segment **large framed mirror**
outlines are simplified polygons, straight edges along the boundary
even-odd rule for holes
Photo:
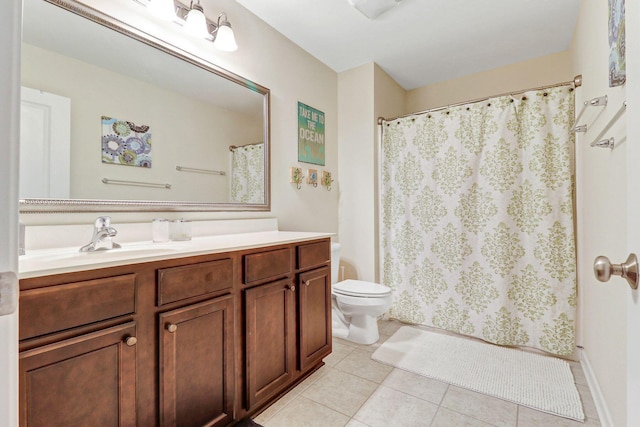
[[[73,0],[24,0],[22,72],[20,207],[22,213],[54,212],[201,211],[266,211],[270,209],[269,160],[269,90],[89,7]]]

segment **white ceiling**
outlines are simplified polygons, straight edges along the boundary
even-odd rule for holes
[[[562,51],[569,48],[577,17],[580,0],[407,0],[372,21],[368,19],[345,0],[236,0],[242,5],[302,48],[338,73],[374,61],[407,90],[458,77]],[[234,31],[243,31],[235,26]]]

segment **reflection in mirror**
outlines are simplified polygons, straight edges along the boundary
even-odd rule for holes
[[[227,72],[84,6],[68,0],[25,0],[22,54],[21,163],[20,190],[22,212],[50,211],[221,210],[269,210],[268,159],[268,89]]]

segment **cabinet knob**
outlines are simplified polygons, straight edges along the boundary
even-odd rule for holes
[[[176,324],[168,324],[166,327],[167,331],[171,332],[169,333],[174,333],[177,329],[178,328]]]
[[[295,285],[291,285],[289,287],[288,285],[288,289],[292,292],[295,292],[296,288]]]
[[[133,336],[128,336],[124,341],[127,346],[131,347],[137,344],[137,338]]]
[[[309,286],[310,284],[310,280],[307,280],[304,282],[306,286]]]

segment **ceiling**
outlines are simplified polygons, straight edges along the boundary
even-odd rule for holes
[[[570,45],[577,19],[580,0],[406,0],[374,20],[370,20],[344,0],[236,0],[242,5],[312,55],[338,73],[374,61],[405,89],[411,89],[566,50]]]

